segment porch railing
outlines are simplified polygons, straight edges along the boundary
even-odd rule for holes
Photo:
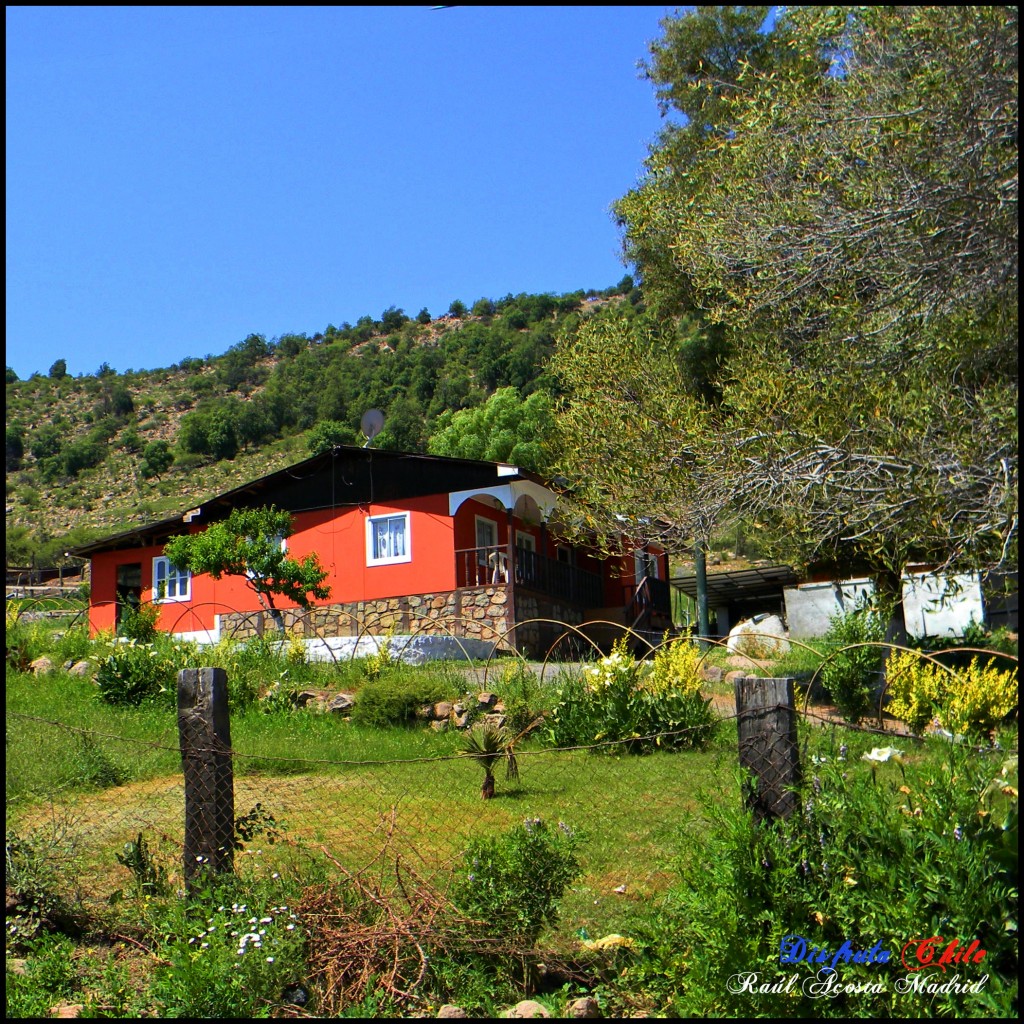
[[[579,606],[596,608],[604,604],[601,576],[523,548],[514,549],[510,565],[508,548],[504,545],[459,550],[456,551],[456,582],[458,587],[470,587],[505,584],[513,580],[515,585],[534,590]]]
[[[646,576],[635,587],[629,586],[625,588],[626,624],[636,625],[654,614],[658,614],[671,617],[671,591],[668,582],[652,577]]]

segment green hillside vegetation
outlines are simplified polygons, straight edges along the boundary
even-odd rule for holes
[[[335,444],[362,443],[358,422],[368,408],[381,408],[388,420],[375,445],[382,448],[486,458],[515,458],[524,468],[544,470],[548,459],[543,443],[557,388],[547,368],[558,332],[608,304],[640,303],[640,294],[627,274],[617,286],[598,291],[482,298],[468,307],[457,299],[443,316],[432,318],[427,309],[412,317],[392,305],[378,319],[368,316],[312,334],[289,334],[273,339],[253,333],[220,355],[186,359],[165,369],[116,371],[104,362],[95,373],[70,377],[64,359],[23,381],[8,367],[6,471],[8,519],[7,564],[62,564],[68,547],[188,508],[201,498],[282,467]],[[481,437],[480,430],[493,430],[495,437]]]

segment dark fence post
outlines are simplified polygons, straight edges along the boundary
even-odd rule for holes
[[[745,796],[747,806],[753,811],[755,822],[759,823],[767,819],[789,816],[798,806],[798,797],[792,788],[799,783],[801,775],[797,737],[796,711],[794,701],[794,680],[790,678],[762,678],[740,675],[735,682],[740,766],[749,773],[750,780]]]
[[[227,692],[227,673],[221,668],[184,669],[178,673],[178,721],[185,789],[184,877],[187,891],[206,873],[230,873],[233,869],[234,835],[234,811],[233,778]]]

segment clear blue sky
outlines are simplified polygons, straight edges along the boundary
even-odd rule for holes
[[[661,122],[651,84],[638,78],[637,67],[670,7],[460,7],[438,10],[426,7],[114,8],[7,7],[7,362],[22,379],[64,357],[72,374],[93,373],[103,361],[120,371],[167,366],[186,357],[220,353],[249,334],[313,333],[397,305],[413,316],[425,305],[436,317],[455,299],[612,286],[626,273],[609,205],[634,184]]]

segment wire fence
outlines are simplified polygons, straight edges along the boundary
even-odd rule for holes
[[[303,737],[304,712],[296,712],[292,756],[270,755],[245,741],[184,728],[169,721],[163,733],[145,739],[73,725],[53,718],[7,713],[8,750],[31,744],[41,758],[74,757],[82,771],[63,787],[21,792],[8,802],[8,836],[45,835],[76,865],[79,895],[84,904],[105,904],[149,875],[170,890],[181,890],[206,867],[243,874],[295,871],[316,860],[356,874],[386,854],[390,863],[403,864],[443,892],[474,837],[496,834],[527,821],[579,831],[581,873],[562,909],[565,930],[586,936],[625,931],[633,914],[672,885],[679,856],[686,856],[686,823],[704,828],[715,807],[736,809],[745,801],[759,818],[791,814],[806,752],[799,749],[792,680],[759,680],[737,706],[720,695],[713,700],[720,720],[719,737],[709,748],[634,756],[626,751],[637,739],[558,749],[522,745],[516,752],[518,779],[505,779],[500,753],[484,764],[462,753],[415,755],[417,730],[395,730],[404,745],[394,756],[345,756],[348,732],[337,722],[337,756],[308,755]],[[815,741],[835,749],[876,743],[878,730],[839,726],[822,715],[804,712],[804,720],[818,727]],[[645,738],[667,747],[687,729]],[[495,798],[481,800],[481,783],[493,776]],[[199,697],[200,714],[211,710]]]

